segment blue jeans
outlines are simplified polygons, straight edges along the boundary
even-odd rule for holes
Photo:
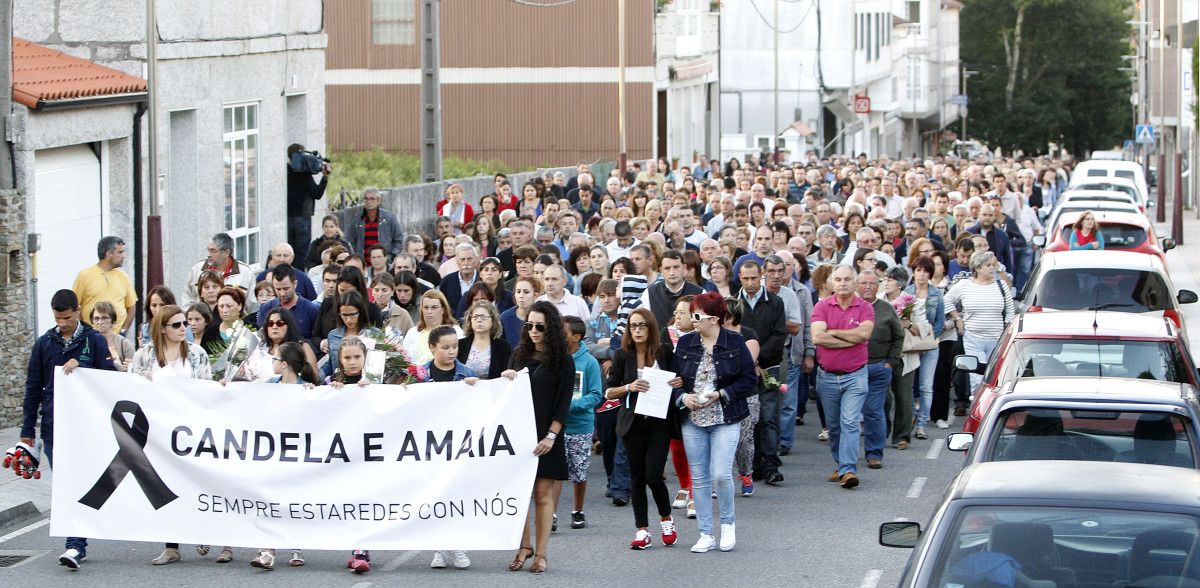
[[[858,445],[864,403],[868,390],[868,372],[865,366],[847,374],[833,374],[822,369],[818,372],[817,383],[817,393],[824,407],[830,437],[829,441],[831,452],[838,465],[838,474],[857,473]]]
[[[963,339],[964,354],[975,356],[979,361],[980,365],[986,365],[989,360],[990,356],[999,342],[998,338],[994,339],[990,339],[976,336],[968,332],[964,334]],[[968,394],[972,394],[982,381],[983,375],[974,373],[969,374],[970,382],[970,389]]]
[[[77,549],[81,555],[85,555],[87,547],[87,539],[82,537],[67,537],[65,541],[65,549]],[[53,466],[53,441],[45,441],[47,436],[43,434],[43,448],[47,462],[52,470]]]
[[[920,353],[920,363],[916,380],[916,397],[918,409],[916,412],[918,428],[925,428],[928,424],[933,393],[933,383],[939,356],[939,348],[934,349]]]
[[[893,374],[893,370],[884,366],[884,361],[867,364],[868,381],[866,397],[862,406],[862,415],[864,430],[864,454],[867,459],[882,459],[888,431],[885,407]]]
[[[1013,275],[1013,287],[1016,292],[1020,292],[1030,275],[1033,262],[1033,255],[1032,248],[1027,245],[1025,248],[1012,247],[1013,264],[1017,267],[1009,269]]]
[[[808,398],[808,376],[804,373],[802,364],[788,364],[788,391],[783,395],[780,416],[780,447],[790,450],[793,444],[797,418],[805,415]]]
[[[616,435],[615,428],[618,409],[596,413],[595,428],[602,446],[602,455],[608,481],[607,489],[610,496],[628,501],[631,493],[631,479],[629,466],[623,443],[620,437]]]
[[[740,434],[740,425],[736,423],[699,427],[687,419],[682,426],[682,435],[691,473],[693,494],[699,498],[695,502],[698,527],[701,534],[713,535],[713,516],[711,496],[713,484],[715,480],[721,524],[731,524],[735,522],[734,488],[731,472]]]

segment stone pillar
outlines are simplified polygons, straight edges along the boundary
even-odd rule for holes
[[[0,340],[5,341],[6,351],[0,355],[0,427],[18,425],[21,419],[26,370],[30,349],[35,338],[27,322],[28,286],[29,267],[26,246],[26,201],[22,194],[14,190],[0,190]]]

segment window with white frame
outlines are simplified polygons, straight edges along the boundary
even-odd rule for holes
[[[690,56],[699,55],[702,50],[701,38],[702,34],[702,14],[707,11],[707,3],[704,3],[704,11],[701,10],[703,0],[677,0],[676,18],[676,56]]]
[[[411,45],[415,43],[416,6],[416,0],[371,0],[371,29],[372,43],[378,45]]]
[[[260,224],[259,219],[259,104],[256,102],[224,106],[224,170],[225,174],[224,223],[225,232],[233,238],[235,246],[234,253],[238,260],[252,266],[259,263]]]

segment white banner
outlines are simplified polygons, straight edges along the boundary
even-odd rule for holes
[[[479,382],[474,386],[456,383],[306,389],[295,385],[235,383],[224,387],[216,382],[176,379],[153,381],[130,374],[81,369],[65,377],[59,369],[55,383],[55,432],[51,535],[139,541],[194,543],[259,548],[430,550],[435,549],[496,550],[518,548],[537,466],[535,429],[528,376]]]

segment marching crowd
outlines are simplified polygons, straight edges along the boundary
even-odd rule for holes
[[[53,459],[53,367],[121,369],[150,378],[209,378],[243,331],[257,331],[256,344],[223,379],[333,386],[365,385],[366,352],[378,341],[396,341],[429,382],[513,377],[520,368],[530,371],[539,463],[525,535],[509,569],[544,572],[563,481],[572,484],[570,527],[586,528],[585,501],[591,455],[603,459],[605,495],[615,506],[633,505],[633,550],[677,542],[676,509],[698,521],[694,552],[735,549],[735,497],[785,483],[780,457],[800,448],[803,434],[827,444],[834,462],[827,479],[848,490],[871,480],[858,469],[885,467],[885,450],[905,450],[964,415],[970,382],[951,365],[954,355],[968,352],[985,362],[1013,311],[1012,296],[1029,276],[1042,217],[1065,188],[1072,162],[1046,158],[980,160],[815,157],[798,162],[715,160],[677,169],[662,159],[599,178],[582,162],[574,178],[556,172],[516,186],[496,173],[493,192],[467,204],[462,186],[452,183],[436,207],[432,234],[406,233],[376,188],[365,189],[361,206],[342,227],[337,216],[325,216],[315,240],[296,227],[326,186],[305,173],[289,173],[289,241],[273,247],[261,273],[235,258],[232,238],[217,233],[185,283],[136,292],[121,269],[126,246],[118,236],[100,240],[97,264],[82,270],[72,289],[58,291],[50,302],[57,325],[38,338],[30,358],[21,437],[31,447],[40,436],[47,458]],[[669,372],[670,402],[662,419],[637,406],[661,372]],[[87,539],[68,537],[60,563],[76,570],[87,553]],[[431,566],[467,568],[468,553],[435,552]],[[370,553],[356,549],[346,565],[359,574],[370,569]],[[180,545],[168,543],[153,565],[180,561]],[[272,569],[275,549],[260,549],[251,565]],[[134,332],[135,305],[143,304],[144,323]],[[304,565],[301,551],[290,550],[289,565]],[[225,546],[216,561],[232,561],[234,549]],[[1081,246],[1096,247],[1088,226]],[[651,533],[650,499],[659,523]],[[678,487],[668,486],[668,460]],[[787,471],[788,477],[826,474]]]

